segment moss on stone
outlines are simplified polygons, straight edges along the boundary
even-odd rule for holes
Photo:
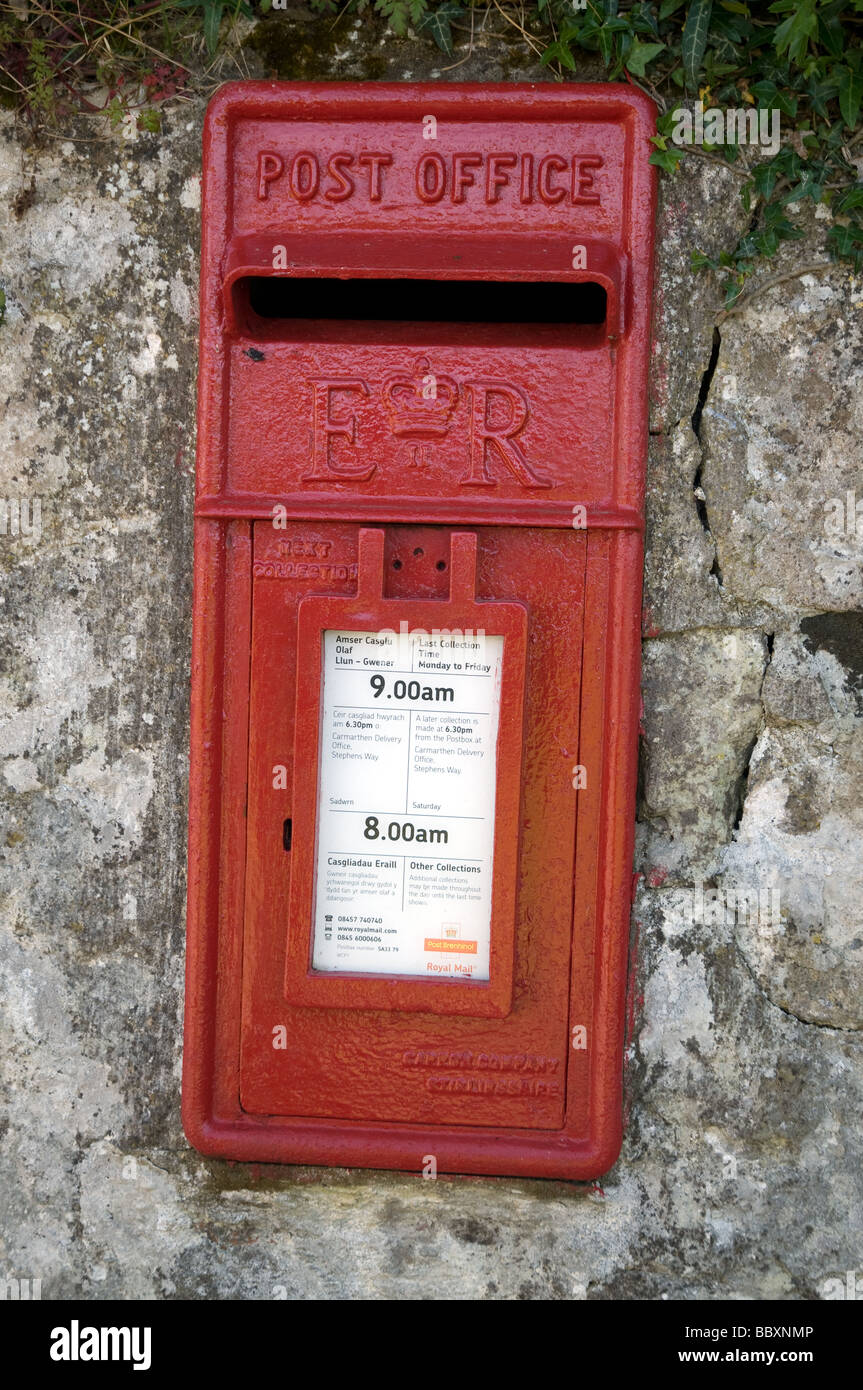
[[[244,45],[256,53],[265,67],[267,76],[283,80],[332,80],[338,69],[337,51],[350,45],[352,75],[371,81],[385,76],[387,65],[378,48],[378,25],[364,24],[358,28],[355,16],[343,14],[335,18],[329,16],[304,19],[272,12],[257,24]]]

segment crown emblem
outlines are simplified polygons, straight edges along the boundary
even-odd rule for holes
[[[458,386],[452,378],[431,373],[428,358],[420,357],[414,362],[414,376],[397,375],[386,378],[383,389],[383,401],[391,422],[392,433],[397,437],[417,439],[432,439],[444,437],[448,430],[451,416],[458,400]]]

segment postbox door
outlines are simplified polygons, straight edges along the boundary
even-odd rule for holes
[[[515,891],[512,923],[493,923],[493,930],[509,936],[513,971],[510,1001],[503,1016],[485,1017],[441,1011],[430,989],[428,1006],[400,1008],[398,981],[389,1007],[362,1008],[362,980],[357,981],[360,1007],[320,1007],[291,1003],[285,985],[293,866],[298,857],[297,827],[309,823],[295,797],[300,778],[294,759],[317,758],[319,749],[296,747],[296,708],[320,707],[321,691],[297,656],[299,605],[313,594],[351,600],[357,590],[360,525],[352,523],[260,522],[254,526],[247,853],[241,1078],[241,1104],[248,1113],[555,1129],[564,1123],[577,800],[572,784],[578,753],[586,537],[578,531],[545,533],[538,566],[536,535],[526,528],[476,527],[476,597],[489,606],[523,604],[527,625],[523,681],[523,742],[516,750],[503,738],[496,751],[499,763],[516,756],[518,767],[508,768],[521,788],[512,832],[494,854],[513,857]],[[419,599],[448,608],[453,527],[395,525],[384,527],[383,594],[397,615]],[[458,951],[446,951],[446,919],[458,920],[441,890],[441,962],[458,963]],[[446,976],[446,990],[458,989],[458,973]]]

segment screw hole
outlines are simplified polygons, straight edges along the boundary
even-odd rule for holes
[[[416,547],[413,552],[414,557],[422,557],[424,553],[423,549],[420,547]]]
[[[437,571],[444,571],[446,568],[446,560],[439,560],[436,565]]]
[[[393,559],[393,569],[398,570],[402,569],[402,562],[398,559]]]

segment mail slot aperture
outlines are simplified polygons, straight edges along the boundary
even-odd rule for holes
[[[438,280],[356,279],[352,280],[271,276],[236,282],[238,290],[246,292],[248,309],[257,319],[366,321],[452,323],[503,323],[511,325],[548,324],[576,325],[605,323],[607,298],[605,288],[594,282]]]
[[[650,102],[631,87],[331,86],[243,83],[224,88],[211,103],[205,131],[184,1125],[201,1150],[238,1159],[361,1165],[462,1172],[593,1178],[613,1161],[620,1143],[623,1015],[634,804],[647,365],[654,199]]]

